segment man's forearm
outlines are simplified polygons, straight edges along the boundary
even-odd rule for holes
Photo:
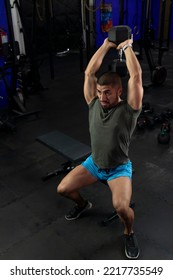
[[[140,66],[139,62],[135,54],[130,46],[129,46],[123,50],[126,58],[126,63],[127,67],[130,77],[128,81],[128,85],[127,98],[128,103],[133,109],[137,110],[141,108],[143,95],[142,78],[142,70]],[[130,42],[126,43],[127,44]]]
[[[131,47],[127,47],[129,48],[126,48],[124,52],[126,59],[126,63],[127,67],[130,77],[134,76],[141,75],[142,71],[140,65],[136,56]]]
[[[95,74],[99,69],[102,63],[103,59],[109,50],[112,46],[106,39],[103,44],[101,46],[95,53],[92,57],[88,64],[88,65],[85,71],[85,74]]]

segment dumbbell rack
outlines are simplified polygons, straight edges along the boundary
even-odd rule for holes
[[[167,144],[171,141],[170,140],[171,120],[173,119],[173,109],[168,109],[170,108],[165,109],[163,112],[159,113],[154,113],[154,108],[148,103],[143,103],[143,106],[142,111],[137,121],[137,127],[138,131],[142,131],[146,129],[147,128],[151,130],[152,129],[153,129],[159,125],[160,127],[160,131],[157,138],[159,144]]]

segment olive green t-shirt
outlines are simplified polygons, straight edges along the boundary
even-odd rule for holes
[[[131,108],[127,101],[121,101],[113,108],[109,110],[103,109],[98,98],[95,98],[89,105],[89,128],[91,140],[92,157],[95,164],[101,169],[114,168],[118,166],[127,162],[129,158],[128,155],[129,150],[130,140],[135,128],[137,120],[141,110],[135,110]]]

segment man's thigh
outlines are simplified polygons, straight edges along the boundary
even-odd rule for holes
[[[126,205],[129,205],[130,203],[132,192],[132,180],[128,177],[117,177],[119,178],[113,179],[107,182],[109,186],[112,193],[112,199],[115,205],[116,204],[120,204],[122,203]]]
[[[63,179],[60,184],[62,186],[67,190],[70,191],[74,191],[82,187],[95,183],[98,180],[92,175],[91,175],[87,169],[81,165],[79,165],[76,167],[66,175]]]

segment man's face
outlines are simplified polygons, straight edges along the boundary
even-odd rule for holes
[[[97,95],[100,101],[101,105],[103,108],[104,109],[110,109],[116,106],[119,101],[119,98],[122,92],[122,88],[120,86],[114,87],[111,85],[102,85],[97,84]]]

